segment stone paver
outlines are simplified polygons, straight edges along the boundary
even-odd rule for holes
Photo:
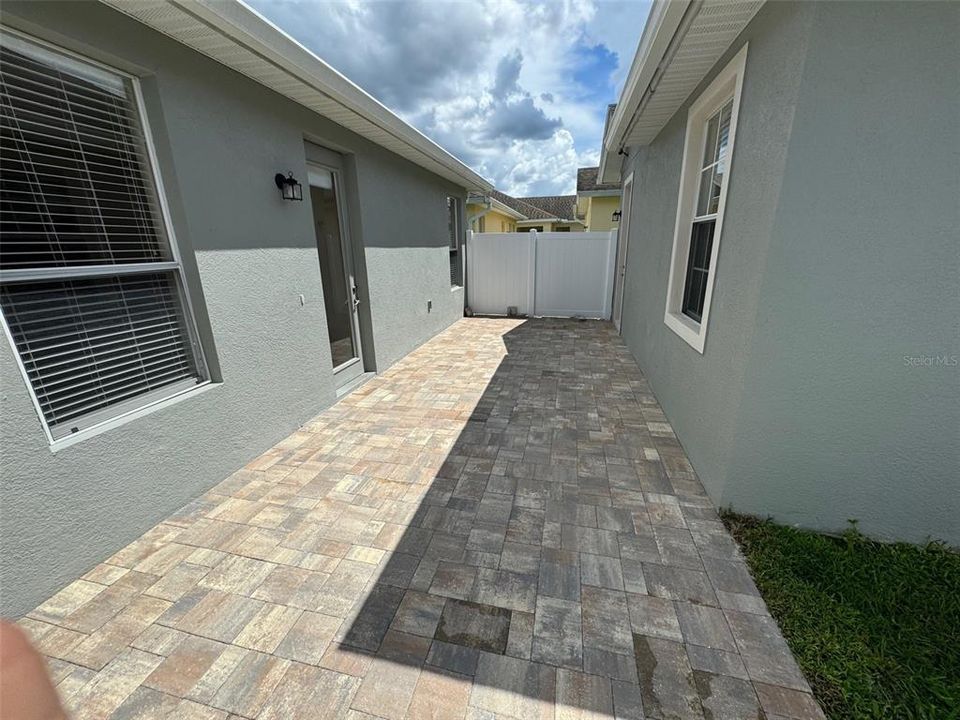
[[[460,321],[50,598],[20,621],[50,660],[51,673],[68,708],[79,718],[334,718],[670,718],[823,717],[733,543],[718,518],[644,377],[609,324],[591,321],[474,319]]]

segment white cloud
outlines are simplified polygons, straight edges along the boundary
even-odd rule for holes
[[[620,57],[620,63],[613,76],[613,84],[617,95],[621,91],[642,34],[651,3],[650,0],[599,0],[598,11],[587,25],[586,33],[592,40],[602,42]]]
[[[632,48],[618,64],[607,48],[619,51],[630,42],[624,24],[635,24],[633,46],[639,38],[648,3],[594,0],[478,0],[474,2],[412,2],[348,0],[250,0],[255,8],[377,98],[510,194],[524,195],[573,193],[577,166],[597,161],[606,104],[615,100],[614,84],[632,58]]]

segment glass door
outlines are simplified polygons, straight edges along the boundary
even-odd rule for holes
[[[309,187],[319,258],[332,366],[338,388],[350,382],[363,373],[361,354],[358,307],[360,303],[353,267],[348,227],[344,210],[340,168],[308,163]]]

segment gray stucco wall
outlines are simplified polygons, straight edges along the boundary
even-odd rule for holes
[[[116,12],[96,3],[3,3],[3,22],[140,75],[177,239],[186,264],[198,321],[217,386],[56,453],[50,451],[7,342],[0,343],[0,443],[2,475],[0,534],[0,612],[18,616],[275,443],[336,400],[310,204],[283,202],[271,178],[286,169],[305,180],[304,138],[345,153],[353,238],[362,247],[361,290],[367,328],[365,350],[368,369],[382,370],[462,315],[462,293],[449,288],[446,196],[465,197],[465,191]]]
[[[955,40],[960,24],[960,6],[949,3],[771,3],[764,7],[714,70],[719,70],[746,41],[750,43],[705,353],[700,355],[664,325],[663,319],[688,104],[681,108],[650,146],[634,149],[623,170],[635,175],[623,332],[710,495],[717,504],[803,526],[835,531],[855,517],[864,531],[882,538],[921,541],[931,536],[960,544],[960,367],[914,367],[908,357],[960,356],[960,234],[960,133],[960,55]]]

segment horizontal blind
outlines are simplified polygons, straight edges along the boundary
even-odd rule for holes
[[[122,79],[91,67],[81,72],[79,63],[7,35],[0,50],[0,182],[3,186],[0,207],[0,234],[3,238],[0,267],[4,269],[166,261],[170,256],[161,228],[157,205],[143,150],[143,139],[129,88]]]
[[[452,287],[456,287],[461,285],[460,276],[460,265],[457,251],[450,250],[450,282]]]
[[[57,439],[200,382],[204,375],[202,357],[195,343],[179,271],[164,231],[132,87],[125,78],[3,32],[0,41],[0,274],[0,308],[51,438]],[[110,265],[124,265],[113,274]]]
[[[41,407],[55,437],[71,434],[76,419],[158,388],[195,377],[198,373],[189,344],[174,272],[71,280],[7,284],[1,289],[4,315]]]
[[[449,254],[450,258],[450,278],[451,286],[461,286],[463,282],[462,275],[462,264],[460,258],[459,225],[458,208],[458,199],[447,196],[448,228],[448,241],[450,250]]]

